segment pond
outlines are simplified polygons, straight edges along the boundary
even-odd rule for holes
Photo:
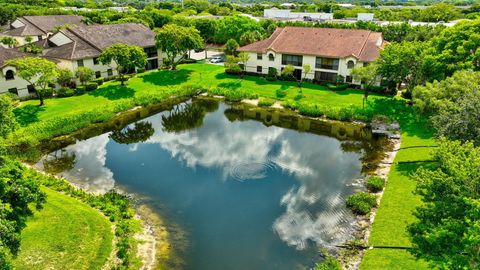
[[[227,104],[212,99],[197,98],[131,124],[124,128],[84,140],[47,155],[37,164],[40,168],[56,173],[89,190],[103,192],[118,187],[136,195],[170,223],[181,229],[186,243],[172,243],[173,249],[181,255],[182,262],[170,262],[170,268],[219,270],[228,269],[308,269],[321,259],[319,251],[323,247],[330,248],[351,239],[355,217],[345,206],[345,198],[361,188],[364,171],[370,169],[381,154],[382,140],[374,138],[368,129],[358,124],[322,121],[299,117],[285,111]]]

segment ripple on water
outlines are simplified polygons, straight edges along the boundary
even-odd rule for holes
[[[231,178],[238,181],[253,180],[257,180],[262,179],[267,177],[269,171],[273,171],[277,168],[273,162],[267,161],[245,161],[234,165],[230,170],[229,174]]]

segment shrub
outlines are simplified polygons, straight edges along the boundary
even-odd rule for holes
[[[327,88],[333,91],[340,91],[344,90],[348,88],[349,84],[345,83],[337,84],[338,85],[328,83],[326,86],[327,86]]]
[[[332,256],[328,255],[327,254],[324,261],[316,264],[314,270],[341,270],[343,269],[342,266],[338,260]]]
[[[85,86],[77,86],[75,90],[74,91],[75,95],[81,95],[85,94],[86,90],[85,91]]]
[[[372,208],[378,205],[377,204],[376,196],[372,194],[370,194],[366,192],[359,192],[348,197],[346,203],[348,208],[349,207],[355,214],[365,215],[371,212]]]
[[[109,76],[104,78],[103,79],[104,82],[111,81],[116,79],[116,76],[115,75],[111,75],[113,76]]]
[[[98,84],[95,82],[90,82],[86,84],[85,89],[88,92],[96,90],[98,88]]]
[[[258,102],[258,106],[264,107],[268,107],[272,106],[275,102],[275,100],[268,98],[260,98]]]
[[[385,184],[385,179],[378,177],[369,177],[367,180],[366,186],[369,191],[372,192],[378,192],[382,190],[384,188]]]
[[[298,109],[300,114],[307,116],[314,117],[319,117],[324,115],[323,110],[318,106],[315,104],[310,103],[306,102],[302,102],[298,104]]]
[[[136,70],[137,75],[138,74],[143,73],[145,72],[145,68],[140,68]]]
[[[296,101],[300,101],[303,97],[303,93],[301,90],[295,95],[294,100]]]
[[[283,98],[287,95],[287,91],[283,89],[277,89],[276,92],[276,97],[279,98]]]
[[[231,101],[236,102],[240,101],[243,99],[254,99],[258,98],[258,95],[244,90],[238,89],[234,89],[224,88],[216,87],[218,88],[209,89],[208,92],[211,95],[217,95],[224,96],[227,101]]]
[[[277,80],[278,72],[276,68],[270,68],[269,67],[268,72],[266,79],[269,81],[273,81]]]
[[[42,94],[44,98],[49,98],[53,97],[54,90],[51,88],[47,88],[43,90],[42,89]]]
[[[70,97],[74,95],[75,95],[75,94],[74,90],[73,90],[69,88],[63,87],[59,89],[56,92],[57,97]]]
[[[194,59],[188,58],[187,59],[183,59],[178,63],[181,64],[189,64],[198,62]]]
[[[98,86],[102,85],[104,82],[104,78],[100,77],[101,78],[97,78],[94,80],[92,81],[98,84]]]

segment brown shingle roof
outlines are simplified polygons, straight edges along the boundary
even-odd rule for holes
[[[8,49],[1,46],[0,47],[0,67],[3,67],[6,61],[12,59],[28,56],[30,55],[19,51],[17,50],[19,49]]]
[[[352,55],[362,61],[368,62],[374,60],[378,57],[380,48],[383,46],[383,42],[381,33],[374,32],[367,30],[346,29],[324,28],[286,27],[284,28],[278,28],[268,39],[253,43],[239,48],[238,51],[249,52],[265,52],[269,50],[281,53],[285,53],[305,55],[315,55],[319,56],[344,58]]]
[[[49,32],[53,32],[56,27],[68,24],[80,26],[85,24],[82,22],[84,18],[82,16],[74,15],[54,15],[50,16],[25,16],[16,18],[20,21],[25,24],[25,26],[13,29],[6,30],[3,34],[13,36],[34,36],[43,35]]]
[[[119,43],[144,47],[148,47],[155,46],[155,33],[148,28],[140,24],[129,23],[125,24],[99,25],[86,26],[74,28],[70,28],[60,31],[65,35],[72,40],[72,42],[58,47],[51,44],[45,46],[44,56],[50,58],[68,59],[72,60],[97,57],[104,49],[114,44]]]

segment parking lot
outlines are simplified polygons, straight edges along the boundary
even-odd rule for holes
[[[190,50],[190,58],[197,60],[204,60],[205,58],[205,51],[200,52],[196,52],[192,50],[191,52]],[[225,56],[223,52],[208,50],[207,51],[207,58],[210,59],[214,58],[215,57],[221,57],[225,60]],[[223,65],[223,62],[219,63],[215,63],[213,64],[219,65]],[[209,63],[211,62],[209,61],[205,61]]]

